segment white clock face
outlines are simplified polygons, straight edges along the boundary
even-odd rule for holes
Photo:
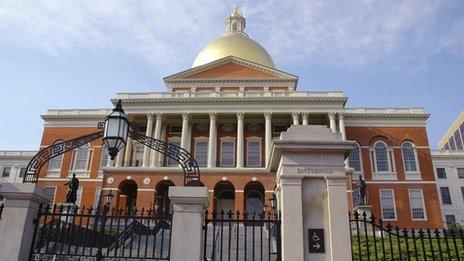
[[[112,177],[108,177],[107,179],[107,183],[110,184],[112,184],[114,182],[114,178]]]

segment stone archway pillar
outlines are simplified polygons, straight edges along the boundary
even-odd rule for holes
[[[32,183],[3,183],[0,189],[0,193],[5,199],[5,207],[0,222],[0,260],[29,260],[29,255],[33,242],[33,238],[35,227],[34,221],[37,217],[40,205],[50,203],[52,198],[50,191],[45,190],[43,186]]]
[[[270,171],[276,171],[276,176],[278,205],[282,219],[281,235],[282,249],[282,260],[300,261],[304,260],[319,261],[351,260],[351,254],[348,213],[347,181],[348,176],[345,170],[345,159],[349,153],[357,144],[353,141],[345,141],[340,133],[334,133],[325,126],[294,125],[282,133],[280,139],[273,142],[270,166]]]

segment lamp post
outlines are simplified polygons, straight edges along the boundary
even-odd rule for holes
[[[112,190],[110,190],[105,196],[105,202],[108,208],[110,206],[114,197],[114,193],[113,195]]]
[[[114,195],[111,190],[104,196],[105,200],[105,206],[103,206],[102,217],[101,227],[99,235],[99,239],[98,248],[96,256],[96,260],[103,260],[102,249],[103,245],[105,241],[105,229],[107,218],[107,214],[108,212],[113,199]]]
[[[269,200],[270,202],[271,208],[275,211],[277,207],[277,199],[275,194],[272,194],[272,196]]]

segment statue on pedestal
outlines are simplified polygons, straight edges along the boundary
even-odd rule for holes
[[[360,197],[361,201],[361,205],[365,205],[366,203],[366,190],[367,186],[366,181],[362,178],[361,174],[357,183],[358,189],[358,196]]]
[[[75,204],[75,203],[77,199],[77,191],[79,188],[79,181],[76,177],[76,175],[77,174],[73,173],[72,177],[68,182],[63,185],[68,185],[68,188],[66,196],[66,202],[64,203],[68,203]]]

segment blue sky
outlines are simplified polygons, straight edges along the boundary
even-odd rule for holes
[[[279,1],[275,0],[261,1],[109,1],[18,1],[2,0],[0,4],[0,106],[2,127],[0,131],[0,149],[38,149],[44,125],[40,117],[48,109],[63,108],[90,108],[111,107],[109,100],[118,92],[164,91],[163,77],[190,67],[196,55],[205,44],[221,35],[224,29],[224,18],[236,2],[247,18],[247,33],[266,48],[280,69],[299,76],[299,90],[343,90],[349,98],[348,107],[421,106],[432,115],[427,122],[430,145],[435,149],[439,139],[464,107],[464,1]]]

